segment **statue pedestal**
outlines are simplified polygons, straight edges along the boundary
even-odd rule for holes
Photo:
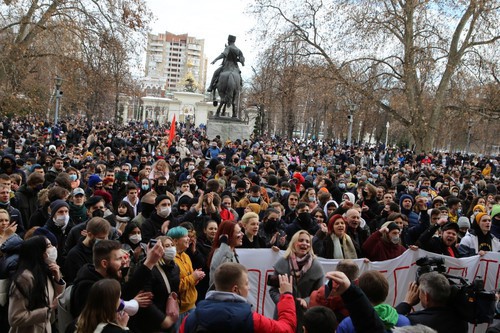
[[[223,141],[228,140],[234,141],[237,139],[243,140],[245,139],[249,139],[253,132],[254,128],[251,122],[245,121],[238,118],[209,116],[207,123],[207,135],[209,139],[214,139],[218,134]]]

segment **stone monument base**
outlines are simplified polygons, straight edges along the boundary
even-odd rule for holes
[[[247,121],[244,121],[238,118],[229,117],[221,116],[209,116],[207,123],[207,138],[212,139],[219,135],[222,141],[228,140],[234,141],[238,139],[242,140],[249,139],[254,129],[252,123]],[[231,114],[231,110],[229,110],[229,114]],[[226,114],[228,112],[226,109]]]

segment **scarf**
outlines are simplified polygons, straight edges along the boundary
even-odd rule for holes
[[[337,237],[333,232],[330,236],[333,242],[333,259],[357,259],[357,253],[353,243],[349,235],[345,234],[342,238]]]
[[[388,329],[392,329],[397,324],[399,317],[397,311],[391,306],[387,304],[381,304],[374,306],[374,309],[384,324],[387,330]]]
[[[293,275],[294,273],[294,278],[299,279],[309,270],[312,265],[312,261],[313,259],[312,255],[308,253],[302,258],[300,258],[296,257],[295,253],[292,252],[289,257],[289,265]]]

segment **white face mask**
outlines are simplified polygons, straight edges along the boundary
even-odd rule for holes
[[[165,218],[169,216],[171,212],[171,208],[169,207],[165,207],[160,209],[160,212],[158,212],[158,215],[161,217]]]
[[[54,216],[53,220],[56,226],[60,227],[64,227],[68,224],[69,220],[69,215],[60,215],[58,216]]]
[[[132,244],[138,244],[142,239],[142,238],[141,234],[133,234],[135,235],[131,235],[130,234],[129,239]]]
[[[176,255],[176,248],[173,246],[171,246],[164,249],[164,253],[163,257],[165,261],[170,261],[174,260],[174,259]]]
[[[47,256],[46,261],[48,264],[53,263],[55,263],[57,259],[58,254],[57,249],[56,247],[52,246],[48,248],[46,252]]]

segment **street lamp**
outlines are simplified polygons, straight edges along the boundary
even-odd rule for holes
[[[60,90],[62,83],[63,79],[61,77],[57,76],[56,75],[55,82],[55,87],[56,89],[55,94],[56,102],[55,111],[55,115],[54,124],[56,125],[58,122],[59,110],[60,104],[60,100],[62,96],[63,92]]]
[[[349,126],[347,142],[347,146],[351,146],[352,136],[353,117],[355,106],[354,104],[351,104],[349,110],[348,120]]]

